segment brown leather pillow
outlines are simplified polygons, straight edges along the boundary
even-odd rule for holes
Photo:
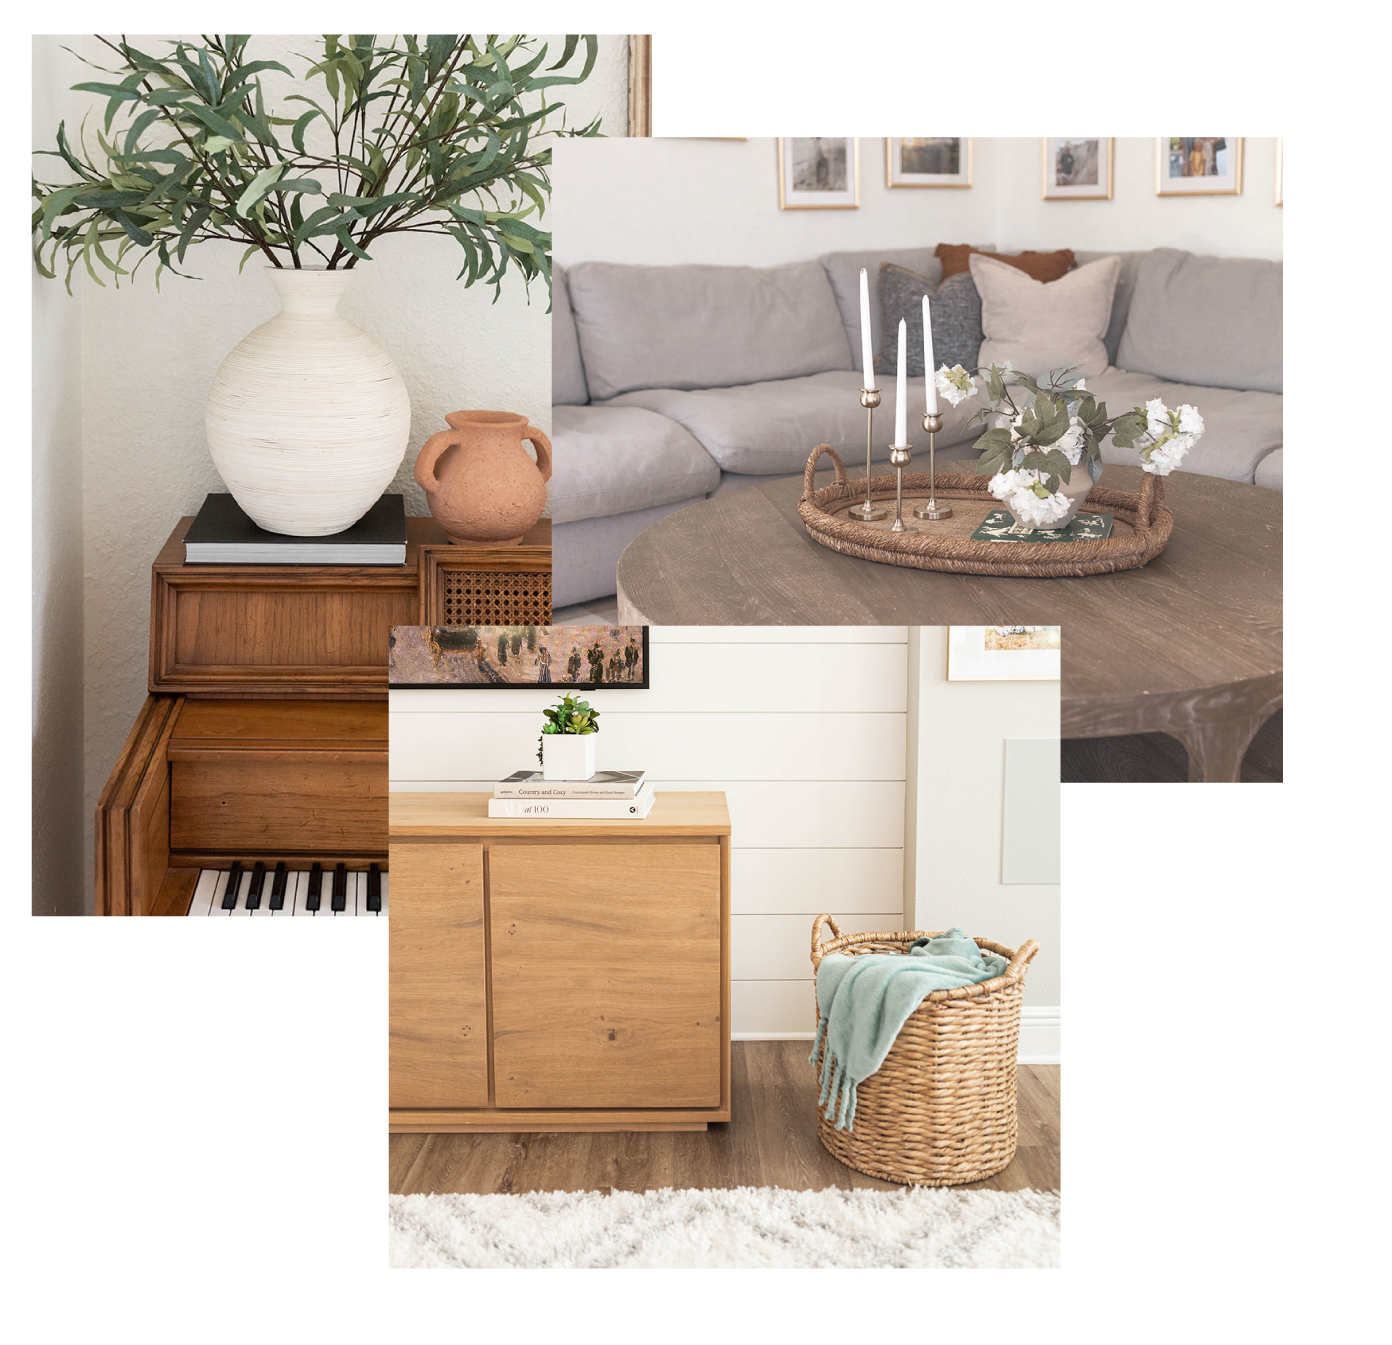
[[[941,262],[943,279],[970,269],[969,258],[973,253],[991,257],[1022,270],[1032,278],[1046,283],[1059,279],[1077,264],[1072,250],[1066,249],[1050,252],[1025,251],[1015,255],[984,252],[969,245],[952,245],[939,243],[934,254]]]

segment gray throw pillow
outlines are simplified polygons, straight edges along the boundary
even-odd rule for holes
[[[960,365],[968,370],[975,369],[983,336],[980,298],[969,271],[956,274],[935,287],[926,277],[891,263],[881,264],[879,284],[883,344],[876,361],[876,373],[893,375],[897,369],[897,334],[899,320],[906,320],[906,375],[921,378],[925,372],[922,332],[922,298],[929,295],[935,361],[938,367]]]

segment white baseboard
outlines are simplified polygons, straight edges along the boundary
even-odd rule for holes
[[[1017,1064],[1061,1064],[1061,1009],[1057,1006],[1026,1007],[1021,1009],[1021,1028]],[[813,1040],[815,1035],[812,1031],[796,1032],[757,1032],[735,1032],[731,1034],[732,1041]]]

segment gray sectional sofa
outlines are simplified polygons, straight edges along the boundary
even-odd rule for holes
[[[830,442],[851,465],[865,461],[865,413],[860,406],[858,270],[864,266],[874,287],[881,262],[891,262],[938,281],[941,265],[928,248],[831,253],[816,260],[766,268],[689,265],[658,267],[589,262],[555,270],[553,315],[554,603],[559,608],[613,594],[617,561],[629,542],[658,518],[718,493],[802,473],[811,447]],[[1172,406],[1191,401],[1205,417],[1206,433],[1185,461],[1184,470],[1281,488],[1281,263],[1199,256],[1169,248],[1143,252],[1078,252],[1077,265],[1113,254],[1123,259],[1105,343],[1111,367],[1087,383],[1114,411],[1159,396]],[[945,423],[937,448],[960,460],[981,431],[967,422],[981,401],[973,398],[954,408],[942,403]],[[881,373],[882,406],[875,414],[874,461],[887,461],[894,422],[894,377]],[[923,379],[909,379],[908,427],[911,447],[926,454]],[[1136,452],[1106,446],[1103,462],[1135,463]],[[871,293],[872,344],[880,348],[878,295]]]

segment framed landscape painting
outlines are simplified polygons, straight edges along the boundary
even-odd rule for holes
[[[1086,200],[1111,199],[1113,194],[1113,138],[1043,138],[1043,200]]]
[[[859,208],[858,142],[855,138],[804,137],[777,139],[780,209]]]
[[[570,687],[593,690],[602,687],[643,689],[649,687],[649,647],[647,626],[517,626],[395,626],[389,634],[389,686],[396,688],[444,687],[481,689]]]
[[[947,680],[1059,680],[1061,673],[1061,626],[1015,626],[949,627]]]
[[[1157,195],[1168,196],[1226,194],[1240,194],[1242,183],[1242,139],[1234,137],[1162,137],[1157,139]]]
[[[968,138],[886,138],[886,182],[889,187],[925,187],[970,188],[972,181],[972,140]]]

